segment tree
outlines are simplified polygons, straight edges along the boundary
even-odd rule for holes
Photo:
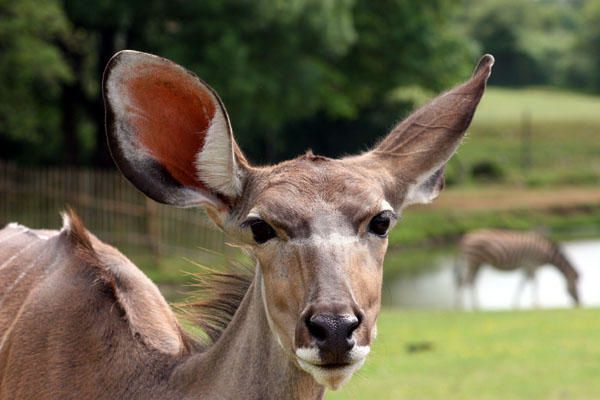
[[[356,152],[364,148],[365,143],[372,143],[387,132],[398,120],[424,98],[447,88],[468,74],[477,58],[475,43],[468,38],[457,26],[458,4],[440,0],[426,0],[415,2],[392,0],[373,1],[358,0],[353,11],[357,39],[348,52],[337,64],[339,68],[338,80],[334,90],[346,96],[342,113],[333,113],[323,110],[310,118],[287,126],[293,141],[288,144],[286,158],[310,145],[315,151],[333,156]]]
[[[38,112],[14,117],[14,122],[29,118],[29,122],[52,133],[55,162],[68,153],[67,162],[111,165],[104,138],[104,113],[100,87],[102,71],[109,58],[118,50],[128,48],[151,52],[171,59],[194,71],[218,91],[227,107],[240,145],[254,161],[269,162],[286,157],[310,145],[330,155],[357,150],[364,142],[384,133],[418,97],[446,88],[465,75],[475,59],[473,43],[455,26],[456,5],[440,0],[409,2],[397,0],[370,1],[364,0],[177,0],[106,0],[91,2],[84,0],[52,0],[33,11],[39,12],[53,5],[55,27],[38,24],[54,59],[44,63],[52,67],[29,72],[30,76],[47,76],[53,90],[44,90],[41,97],[33,86],[26,87],[23,93],[49,107],[45,118]],[[33,129],[13,123],[4,129],[19,138]],[[10,12],[8,23],[23,24],[18,13]],[[0,99],[5,115],[11,115],[11,105]],[[22,46],[23,54],[31,55],[36,47]],[[23,0],[22,4],[32,6],[35,0]],[[2,57],[2,61],[12,59],[14,52]],[[23,16],[29,24],[32,18]],[[6,40],[14,47],[13,39]]]
[[[440,0],[429,0],[416,3],[390,0],[378,2],[342,0],[334,1],[306,0],[282,1],[261,0],[250,2],[235,0],[180,1],[176,4],[157,0],[145,1],[142,7],[137,0],[115,2],[108,0],[92,7],[84,0],[66,0],[68,13],[77,26],[87,29],[98,42],[99,66],[103,66],[108,56],[119,48],[128,47],[159,54],[174,60],[195,72],[218,91],[227,107],[240,144],[254,161],[263,162],[285,158],[308,145],[332,154],[355,150],[368,138],[382,134],[411,104],[390,102],[390,91],[406,85],[437,91],[448,86],[466,73],[473,61],[473,45],[453,24],[456,6]],[[98,136],[98,149],[103,145],[103,137]],[[99,130],[102,123],[100,114],[96,124]]]
[[[483,51],[492,53],[498,61],[489,83],[514,86],[531,85],[569,85],[578,78],[572,74],[578,74],[577,37],[581,35],[580,18],[581,8],[578,1],[550,0],[531,1],[511,0],[466,0],[463,19],[471,37],[478,42]]]
[[[336,89],[341,73],[336,63],[354,41],[355,35],[352,17],[352,0],[333,1],[307,0],[283,1],[260,0],[253,2],[212,0],[200,2],[189,1],[180,3],[180,7],[167,7],[162,11],[166,18],[152,25],[153,33],[149,37],[148,48],[189,67],[218,91],[227,107],[240,144],[255,161],[264,161],[276,159],[284,152],[286,141],[281,129],[285,123],[310,116],[323,109],[337,116],[349,107],[347,95]]]
[[[538,65],[537,61],[525,46],[525,39],[530,32],[535,18],[536,5],[532,2],[516,0],[500,1],[492,1],[474,2],[469,10],[470,35],[478,41],[485,52],[490,52],[501,62],[496,67],[490,82],[505,85],[537,84],[545,82],[545,69]]]
[[[583,62],[582,68],[588,77],[587,81],[589,89],[600,94],[600,5],[597,1],[587,0],[583,8],[583,34],[581,42],[581,46]]]
[[[58,1],[52,0],[41,2],[34,0],[0,0],[0,158],[26,158],[30,161],[51,160],[61,147],[60,122],[57,111],[61,92],[61,86],[73,80],[73,72],[63,58],[58,42],[71,34],[71,28]]]
[[[79,94],[73,97],[72,107],[79,107],[83,98],[96,129],[96,164],[108,164],[108,160],[103,133],[103,109],[97,83],[106,62],[118,49],[129,48],[152,52],[170,58],[195,72],[218,90],[226,104],[242,142],[258,155],[272,155],[281,144],[276,131],[293,113],[297,118],[314,113],[317,108],[327,108],[336,102],[333,95],[320,95],[335,74],[334,68],[328,65],[328,59],[342,53],[355,38],[350,11],[353,3],[349,0],[323,2],[315,0],[273,1],[261,0],[253,2],[209,0],[200,2],[183,0],[176,3],[156,0],[142,1],[138,0],[91,2],[80,0],[65,0],[66,11],[76,27],[87,32],[90,47],[94,49],[95,76],[78,76],[77,86]],[[90,58],[72,54],[71,60],[80,67]]]

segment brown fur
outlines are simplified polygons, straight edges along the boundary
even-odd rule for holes
[[[239,348],[231,343],[231,338],[222,339],[208,351],[183,331],[156,288],[123,256],[111,247],[99,241],[86,230],[80,220],[71,211],[68,225],[60,232],[48,231],[49,238],[41,239],[36,231],[23,227],[0,230],[1,249],[0,256],[0,346],[0,399],[116,399],[179,399],[222,398],[193,388],[204,380],[196,378],[197,371],[211,371],[212,355],[217,348],[234,349],[234,354],[240,354],[247,341]],[[222,295],[224,289],[237,291],[240,295],[249,280],[230,275],[221,275],[220,285],[210,287],[213,293]],[[200,314],[207,315],[226,299],[217,297],[195,307],[201,309]],[[240,305],[234,300],[223,309],[220,330]],[[243,398],[244,391],[225,394],[223,398]],[[219,350],[217,360],[225,360],[224,352]],[[303,389],[282,387],[292,393]],[[23,253],[11,260],[12,255],[24,249]],[[194,372],[190,377],[187,372],[191,365]],[[227,378],[215,378],[221,382],[230,382]],[[269,393],[272,389],[263,388],[261,393]],[[244,373],[255,381],[255,375]],[[281,398],[283,394],[274,394],[274,398]],[[186,383],[177,383],[187,376]],[[227,393],[232,387],[221,391]]]
[[[144,359],[156,361],[183,352],[184,347],[178,326],[164,303],[150,290],[142,295],[148,306],[156,305],[149,316],[140,315],[139,299],[132,299],[128,286],[132,284],[127,277],[127,269],[134,268],[124,257],[88,234],[76,217],[71,219],[70,227],[54,233],[47,239],[43,239],[32,230],[7,228],[3,231],[11,231],[16,235],[1,247],[3,251],[11,243],[16,243],[22,252],[12,260],[4,251],[0,256],[2,268],[0,272],[1,291],[0,346],[0,399],[87,398],[133,398],[149,383],[148,374],[153,374],[152,368],[143,371],[138,363]],[[135,284],[138,290],[151,283],[136,278]],[[21,237],[29,237],[30,248],[22,242]],[[126,378],[131,384],[127,387],[118,382]]]

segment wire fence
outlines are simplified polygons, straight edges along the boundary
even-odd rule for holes
[[[147,198],[139,192],[117,171],[107,171],[82,168],[50,167],[46,168],[22,166],[0,160],[0,227],[10,222],[18,222],[33,228],[60,228],[59,212],[68,207],[73,208],[91,231],[101,239],[117,247],[138,263],[160,265],[165,258],[184,257],[201,262],[216,255],[225,254],[228,248],[224,243],[224,235],[213,226],[201,209],[179,209],[159,204]]]

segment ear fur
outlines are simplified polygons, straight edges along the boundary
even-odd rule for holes
[[[394,128],[367,156],[371,161],[382,163],[394,178],[397,186],[408,183],[409,185],[402,204],[395,204],[396,209],[412,204],[429,202],[436,198],[444,184],[444,167],[459,145],[471,121],[482,96],[495,59],[490,55],[484,55],[479,62],[470,80],[439,96],[427,105],[416,111]]]
[[[442,166],[432,174],[425,175],[425,181],[417,180],[417,182],[409,186],[408,190],[403,203],[403,207],[415,204],[427,204],[435,200],[443,189],[445,184],[444,170],[446,166]]]
[[[148,196],[159,202],[183,207],[203,205],[221,209],[231,200],[240,195],[246,162],[234,141],[227,112],[215,91],[193,74],[171,61],[149,54],[128,50],[117,53],[109,62],[104,72],[103,89],[106,113],[106,128],[109,147],[114,160],[126,177],[140,190]]]

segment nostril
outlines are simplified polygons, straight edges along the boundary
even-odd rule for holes
[[[362,318],[358,317],[354,318],[352,318],[348,320],[347,332],[346,336],[349,340],[351,338],[354,332],[360,325],[362,321]]]
[[[323,341],[327,339],[328,333],[327,325],[322,320],[317,314],[317,316],[313,315],[305,319],[305,323],[311,336],[315,338],[315,339],[319,341]]]

